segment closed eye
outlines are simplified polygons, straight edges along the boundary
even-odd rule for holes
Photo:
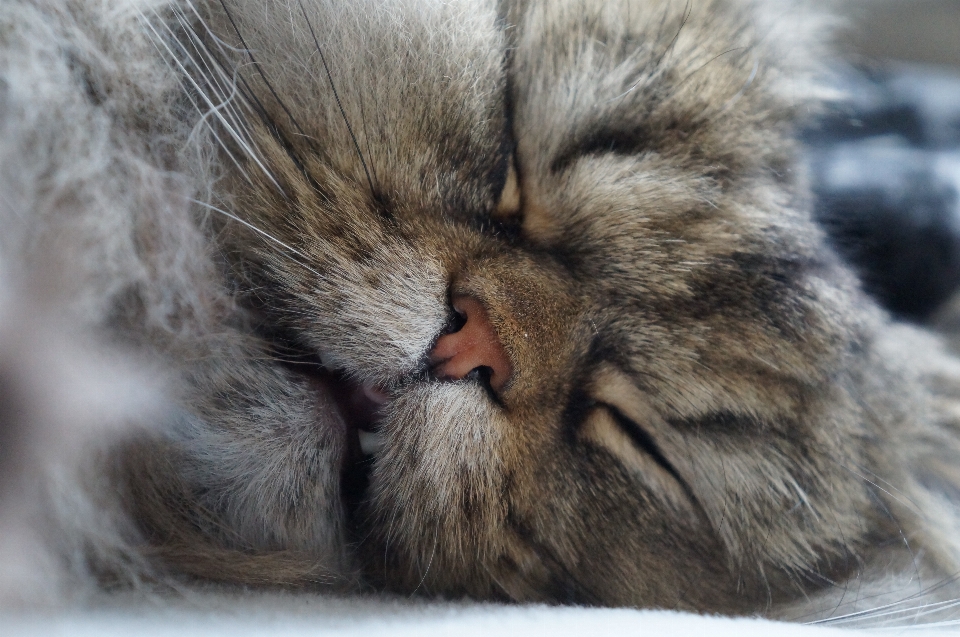
[[[482,228],[507,241],[513,242],[520,236],[522,225],[521,196],[518,173],[515,159],[512,155],[507,161],[507,170],[504,185],[499,196],[497,205],[490,215],[488,227]]]
[[[606,410],[620,430],[626,434],[636,449],[650,457],[666,472],[679,482],[683,484],[683,479],[674,467],[664,455],[650,434],[636,423],[625,416],[614,406],[599,402],[599,407]]]
[[[551,172],[556,173],[562,172],[579,158],[589,155],[596,155],[609,153],[623,155],[629,155],[637,153],[650,148],[650,136],[648,132],[640,127],[623,128],[615,129],[603,126],[574,137],[560,152],[550,164]]]
[[[497,206],[493,212],[492,216],[495,220],[503,222],[513,219],[517,219],[520,215],[521,199],[521,194],[515,157],[511,156],[507,161],[507,171],[503,187],[500,194]]]
[[[617,408],[607,404],[598,403],[583,422],[580,431],[581,441],[604,450],[614,457],[628,474],[636,476],[635,480],[681,518],[692,524],[698,523],[698,510],[690,488],[658,447],[652,437],[637,424],[624,416]]]

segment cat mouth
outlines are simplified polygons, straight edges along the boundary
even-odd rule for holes
[[[342,370],[328,364],[330,358],[312,347],[304,346],[288,334],[277,331],[264,333],[265,339],[274,346],[277,358],[287,369],[303,378],[316,397],[315,425],[330,436],[331,450],[339,448],[333,463],[339,463],[341,501],[347,513],[352,516],[362,502],[370,483],[370,476],[375,457],[385,448],[385,438],[379,427],[385,411],[392,399],[389,393],[375,384],[362,382]]]
[[[354,512],[362,500],[369,486],[373,459],[383,450],[385,442],[378,425],[391,398],[388,393],[375,385],[356,381],[342,372],[330,370],[318,362],[300,363],[295,365],[296,371],[306,376],[315,391],[329,400],[320,400],[321,405],[332,406],[342,426],[342,451],[340,457],[340,483],[341,499],[348,512]],[[329,414],[320,414],[317,422],[329,422]]]
[[[347,426],[348,436],[363,456],[374,456],[383,449],[384,441],[382,434],[378,430],[378,423],[384,407],[390,400],[390,396],[382,389],[374,385],[358,383],[347,380],[340,380],[340,391],[336,394],[341,414]]]

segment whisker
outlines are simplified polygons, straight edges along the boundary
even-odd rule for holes
[[[224,127],[278,189],[282,192],[282,188],[267,168],[260,160],[256,153],[251,150],[242,135],[227,121],[218,105],[213,102],[208,93],[203,89],[170,46],[167,39],[158,31],[151,20],[141,13],[143,20],[147,27],[156,36],[155,45],[159,44],[166,51],[168,59],[179,69],[182,78],[191,85],[206,104],[209,110],[221,123]],[[193,98],[189,97],[192,105],[199,111],[200,107]],[[185,55],[193,61],[192,57],[184,50]],[[237,162],[236,158],[230,155],[232,161]]]
[[[739,100],[747,91],[754,81],[758,73],[760,65],[760,57],[753,51],[753,63],[751,72],[748,78],[744,84],[735,95],[728,99],[726,103],[721,107],[720,112],[722,113],[726,111],[736,104]]]
[[[903,497],[913,508],[916,513],[921,512],[921,507],[910,499],[904,492],[891,483],[867,468],[859,465],[854,465],[859,470],[870,475],[878,482],[885,484],[892,491]]]
[[[284,111],[292,124],[300,134],[306,136],[305,132],[290,110],[274,88],[272,84],[268,79],[261,66],[253,54],[252,50],[247,44],[235,21],[232,13],[228,8],[225,0],[219,0],[219,3],[223,9],[246,54],[252,63],[258,74],[273,97]]]
[[[224,65],[218,56],[214,54],[182,13],[178,13],[178,19],[185,32],[189,35],[192,44],[206,70],[201,72],[207,83],[215,86],[220,90],[218,97],[231,106],[228,112],[231,117],[232,125],[245,134],[246,141],[252,145],[252,133],[245,118],[232,106],[238,102],[234,98],[239,95],[245,99],[239,103],[249,108],[250,104],[243,95],[237,84],[238,71],[234,69],[232,74],[228,74]],[[207,33],[211,35],[208,28]]]
[[[833,622],[825,622],[832,626],[837,625],[843,625],[859,621],[879,620],[885,617],[897,617],[910,616],[910,618],[916,626],[921,626],[916,621],[923,616],[946,611],[955,608],[960,607],[960,599],[953,599],[939,602],[932,602],[927,604],[877,613],[870,611],[867,615],[859,617],[852,617],[848,619],[843,619]],[[817,622],[809,622],[812,624]]]
[[[360,118],[368,151],[370,147],[370,135],[367,129],[367,120],[365,116],[364,106],[364,102],[361,98],[358,103],[360,111]],[[380,183],[376,170],[376,166],[371,163],[370,168],[374,182]]]
[[[222,150],[247,182],[252,185],[253,181],[250,175],[223,139],[216,127],[209,123],[210,118],[219,118],[223,123],[224,119],[220,113],[224,113],[234,119],[234,110],[228,100],[232,100],[236,96],[236,92],[226,96],[217,96],[222,101],[217,105],[204,111],[193,97],[188,90],[184,92],[194,109],[202,114],[193,130],[187,138],[187,144],[195,143],[199,132],[203,127],[212,135],[216,146]],[[253,150],[246,147],[247,143],[240,134],[231,124],[224,123],[224,126],[249,157],[256,158],[256,154]],[[266,176],[275,182],[272,176],[264,169]]]
[[[923,587],[919,562],[923,551],[915,552],[902,527],[897,523],[897,529],[900,539],[910,554],[913,565],[913,575],[909,581],[912,589],[914,581],[920,588],[914,592],[896,601],[873,608],[805,622],[811,624],[823,624],[848,623],[856,621],[869,621],[872,617],[881,616],[885,610],[891,615],[898,614],[903,615],[921,610],[927,606],[912,606],[908,608],[898,608],[929,596],[942,589],[960,580],[960,573],[944,578],[932,586]],[[879,494],[881,492],[917,514],[922,515],[920,507],[898,488],[874,473],[862,467],[856,467],[861,473],[841,462],[836,461],[837,465],[855,476],[870,487],[877,504],[892,521],[897,522],[895,517]],[[834,608],[833,613],[842,607],[854,604],[861,604],[867,599],[886,596],[893,591],[888,590],[864,598],[858,593],[855,599],[845,603],[842,599]],[[791,621],[801,621],[805,618],[820,613],[818,611],[792,617]],[[874,479],[867,478],[863,473],[870,474]],[[878,483],[884,483],[885,488]]]
[[[409,597],[413,598],[423,585],[430,571],[435,555],[439,540],[437,537],[435,531],[435,536],[431,553],[428,563],[416,588],[410,593]]]
[[[829,624],[829,625],[847,623],[860,620],[869,619],[881,612],[889,610],[908,603],[914,602],[932,594],[943,588],[960,580],[960,572],[942,580],[936,584],[920,592],[914,593],[899,600],[870,609],[849,613],[835,617],[826,618],[805,622],[810,625]],[[901,609],[902,612],[912,612],[922,607],[915,606],[905,609]],[[939,604],[943,602],[932,602],[931,604]]]
[[[654,68],[658,68],[666,57],[674,48],[679,39],[681,32],[686,25],[693,11],[692,0],[687,0],[683,11],[681,23],[669,44],[665,48],[663,52],[653,65]]]
[[[270,234],[247,221],[234,214],[205,202],[191,198],[189,201],[223,215],[239,223],[285,249],[290,253],[305,260],[309,261],[309,257],[296,249]],[[285,255],[295,263],[306,269],[321,279],[327,278],[305,263],[292,258],[289,255]]]
[[[711,64],[721,58],[731,53],[744,50],[746,48],[741,46],[742,47],[734,47],[717,54],[689,73],[676,83],[673,88],[675,90],[684,84]]]
[[[322,63],[333,94],[337,105],[350,136],[364,171],[372,195],[376,198],[377,194],[367,163],[360,148],[352,127],[346,114],[326,60],[312,24],[303,5],[302,0],[298,0],[298,3]]]
[[[244,77],[240,73],[239,78],[245,89],[247,94],[257,106],[257,110],[263,122],[283,148],[289,158],[304,177],[318,192],[322,191],[318,184],[310,175],[303,161],[296,152],[293,145],[270,118],[262,103],[255,95]],[[223,9],[246,54],[270,93],[285,113],[296,130],[304,137],[309,137],[306,133],[268,79],[261,66],[254,56],[252,50],[247,45],[236,23],[232,14],[227,7],[226,0],[218,0]],[[285,198],[289,198],[281,188]]]
[[[838,462],[838,465],[862,480],[906,507],[912,509],[915,514],[922,515],[922,511],[918,505],[907,499],[902,498],[855,471],[845,464]]]
[[[890,611],[887,613],[870,617],[871,620],[884,615],[912,614],[912,620],[915,626],[919,619],[930,614],[939,613],[955,608],[960,607],[960,599],[953,599],[940,602],[934,602],[913,608],[903,609],[896,611]]]

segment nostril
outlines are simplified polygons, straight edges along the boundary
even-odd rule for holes
[[[440,336],[429,355],[429,359],[435,375],[440,378],[450,380],[458,380],[466,378],[488,378],[491,387],[496,391],[502,390],[512,374],[512,364],[503,347],[483,305],[473,297],[458,296],[453,299],[454,310],[463,318],[455,330],[447,331]]]
[[[455,307],[454,307],[453,311],[443,330],[442,334],[449,334],[459,332],[467,322],[467,315]]]
[[[467,374],[466,379],[475,380],[486,383],[491,383],[493,374],[494,373],[492,368],[488,366],[483,365],[475,368]]]

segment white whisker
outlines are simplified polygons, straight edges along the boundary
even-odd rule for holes
[[[960,600],[952,600],[948,602],[933,603],[870,616],[863,618],[868,621],[889,616],[906,616],[903,621],[898,621],[897,617],[880,622],[876,625],[865,623],[860,627],[875,629],[898,629],[909,628],[913,629],[930,627],[935,624],[954,623],[960,623],[960,620],[945,620],[945,622],[929,622],[921,623],[921,618],[934,613],[941,613],[960,606]]]
[[[159,43],[167,53],[167,57],[181,72],[186,81],[190,84],[206,103],[210,113],[214,115],[231,135],[237,143],[258,166],[279,191],[283,193],[283,189],[267,168],[249,146],[243,136],[233,127],[210,97],[180,60],[167,41],[156,28],[151,20],[141,14],[144,24],[156,37],[155,42]],[[189,53],[183,52],[193,61]]]
[[[842,463],[838,463],[838,465],[878,490],[884,493],[897,502],[908,508],[912,509],[915,514],[922,515],[922,511],[917,504],[888,490]],[[894,491],[899,491],[891,486]]]
[[[249,139],[249,131],[243,131],[242,135],[238,132],[244,120],[236,115],[236,111],[232,104],[238,92],[234,83],[231,91],[228,95],[216,94],[221,103],[203,113],[194,130],[187,139],[187,143],[193,142],[199,130],[205,126],[213,137],[217,145],[228,157],[249,184],[253,184],[252,178],[223,140],[215,127],[208,124],[208,120],[213,116],[218,116],[220,111],[224,111],[232,121],[224,126],[235,140],[247,140],[239,143],[248,156],[254,158],[258,156],[254,145]],[[198,112],[202,110],[189,92],[185,91],[187,98]],[[214,83],[212,78],[206,77],[208,85]],[[209,67],[205,59],[201,57],[205,65]],[[190,59],[194,59],[190,54],[185,52]]]
[[[221,214],[237,222],[262,236],[280,246],[289,252],[305,260],[309,260],[309,258],[301,252],[277,238],[247,221],[234,214],[205,202],[191,198],[191,202]],[[299,265],[312,273],[321,279],[326,279],[323,275],[305,263],[292,258],[288,254],[286,256]]]
[[[234,69],[229,74],[218,59],[210,53],[207,47],[190,24],[188,19],[182,12],[178,12],[178,18],[185,31],[190,38],[194,48],[200,56],[208,72],[203,75],[208,83],[214,84],[221,88],[228,87],[229,90],[224,90],[220,96],[223,101],[229,102],[232,106],[239,103],[249,109],[249,105],[244,101],[237,101],[232,98],[240,94],[237,85],[238,70]],[[253,146],[252,135],[246,119],[239,114],[235,109],[231,108],[229,113],[234,125],[245,133],[247,141]],[[207,26],[198,15],[198,19],[208,35],[217,45],[224,54],[224,47],[219,39],[215,37]],[[218,82],[212,76],[214,72],[220,77]]]
[[[948,600],[911,605],[904,608],[896,608],[908,604],[916,604],[926,597],[951,584],[958,583],[958,574],[945,578],[932,586],[894,602],[875,607],[838,616],[821,619],[804,623],[815,625],[844,625],[856,622],[866,622],[880,617],[913,615],[914,619],[928,613],[920,612],[928,609],[934,608],[930,612],[941,612],[960,605],[960,598],[952,598]],[[862,597],[859,601],[863,601]]]

